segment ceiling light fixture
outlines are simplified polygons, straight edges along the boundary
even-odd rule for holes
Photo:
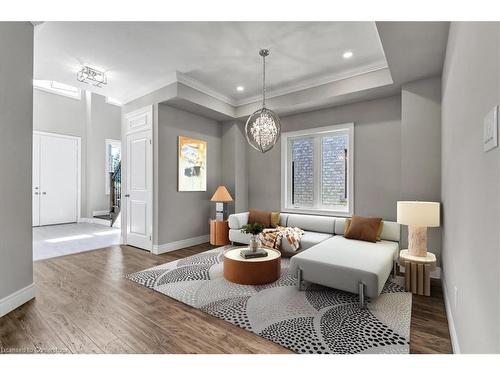
[[[93,68],[87,66],[83,66],[83,67],[77,74],[77,80],[84,83],[93,85],[97,87],[102,87],[103,85],[107,85],[107,78],[105,73]]]
[[[351,51],[347,51],[343,53],[343,57],[344,59],[348,59],[352,57],[353,56],[353,52]]]
[[[239,92],[243,92],[244,91],[244,87],[242,86],[237,86],[236,90]]]
[[[263,60],[263,97],[262,108],[254,112],[248,119],[245,126],[245,131],[247,140],[250,145],[257,150],[264,153],[272,149],[280,137],[281,127],[279,117],[272,111],[266,108],[265,96],[266,92],[265,83],[265,57],[269,55],[269,50],[263,48],[259,53]]]

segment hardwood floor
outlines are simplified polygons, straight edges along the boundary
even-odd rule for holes
[[[0,319],[0,353],[233,353],[292,353],[286,349],[254,334],[125,279],[123,275],[201,252],[213,248],[208,243],[157,256],[138,249],[126,246],[118,246],[40,261],[34,263],[34,277],[37,290],[36,298]],[[431,297],[413,296],[410,348],[411,353],[451,353],[451,347],[440,284],[433,284]]]

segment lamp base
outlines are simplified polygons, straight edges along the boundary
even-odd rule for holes
[[[413,256],[421,257],[425,257],[427,254],[427,227],[423,227],[410,225],[408,227],[408,253]]]

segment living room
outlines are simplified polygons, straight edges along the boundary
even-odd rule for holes
[[[500,353],[499,190],[498,122],[500,95],[500,22],[406,20],[408,16],[395,16],[392,21],[361,20],[349,14],[345,20],[289,19],[270,21],[223,21],[204,17],[155,22],[148,15],[136,22],[122,20],[98,22],[88,15],[79,22],[44,21],[0,22],[0,47],[14,53],[2,54],[1,87],[4,92],[0,168],[11,176],[0,184],[6,200],[2,212],[0,266],[0,354],[39,353],[296,354],[342,354],[378,354],[373,361],[383,361],[386,354],[496,354]],[[78,182],[88,198],[78,201],[84,212],[74,223],[100,219],[91,194],[107,205],[108,141],[112,137],[120,146],[120,214],[113,232],[120,242],[72,251],[64,242],[50,259],[34,258],[32,241],[34,133],[53,132],[59,121],[70,127],[85,122],[79,131],[67,136],[96,141],[97,147],[86,146],[85,181]],[[83,91],[82,102],[55,97],[35,86],[42,81]],[[65,102],[79,107],[82,116],[58,116]],[[440,20],[456,19],[444,11]]]

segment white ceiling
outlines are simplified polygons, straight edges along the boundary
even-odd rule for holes
[[[124,103],[181,79],[235,106],[255,101],[260,96],[262,81],[262,60],[258,54],[259,48],[270,48],[271,54],[267,60],[267,80],[270,96],[296,91],[387,67],[387,63],[376,26],[373,22],[46,22],[35,27],[35,79],[56,81],[90,90],[115,99]],[[84,64],[107,71],[109,84],[105,87],[97,88],[77,82],[76,74]],[[351,50],[355,56],[347,60],[341,56],[345,50]],[[238,85],[244,86],[246,90],[242,94],[235,90]]]

